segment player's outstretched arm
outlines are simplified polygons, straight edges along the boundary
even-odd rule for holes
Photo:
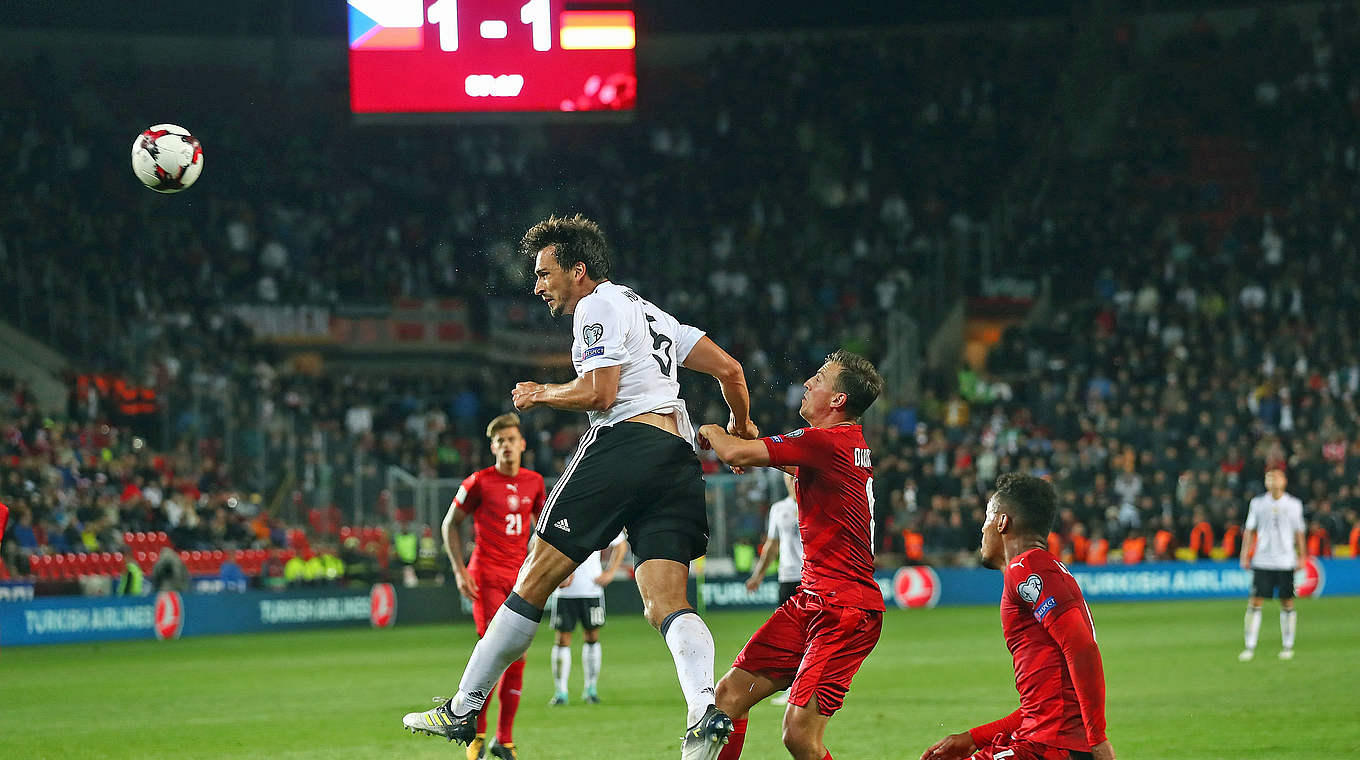
[[[518,383],[512,391],[512,400],[517,410],[524,411],[540,405],[567,411],[602,411],[612,406],[617,396],[621,365],[614,365],[593,370],[565,384],[544,384],[529,382]]]
[[[614,578],[616,573],[629,549],[628,541],[622,541],[614,545],[608,564],[596,580],[597,585],[602,587],[608,585]]]
[[[780,542],[777,538],[767,537],[761,548],[759,558],[746,583],[747,590],[754,593],[761,584],[773,557],[778,553]]]
[[[946,737],[925,750],[919,760],[959,760],[970,757],[978,748],[968,732],[961,732]]]
[[[466,517],[466,513],[458,509],[456,502],[450,505],[442,524],[442,534],[453,571],[456,585],[460,593],[470,601],[477,601],[479,594],[476,583],[466,568],[463,556],[460,526]]]
[[[749,394],[742,365],[706,336],[696,343],[682,363],[686,368],[707,374],[719,381],[723,397],[731,412],[728,432],[746,439],[755,439],[758,435],[758,431],[750,419],[750,405]]]
[[[1106,736],[1105,687],[1102,658],[1091,628],[1080,607],[1071,607],[1062,613],[1049,627],[1049,631],[1062,652],[1072,679],[1088,740],[1096,757],[1115,757]],[[1102,755],[1095,751],[1100,746],[1109,754]]]
[[[769,450],[762,439],[749,440],[731,435],[721,426],[714,424],[702,425],[698,432],[699,444],[701,448],[713,450],[720,460],[732,467],[768,466],[770,462]]]

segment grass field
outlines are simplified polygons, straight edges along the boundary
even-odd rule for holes
[[[428,698],[452,690],[474,640],[471,626],[423,626],[384,631],[352,630],[6,649],[0,655],[0,758],[173,758],[462,759],[463,748],[401,730],[401,714],[428,706]],[[1107,675],[1109,733],[1120,757],[1171,760],[1326,758],[1360,757],[1360,597],[1301,602],[1296,660],[1277,661],[1279,637],[1275,606],[1268,607],[1257,660],[1237,663],[1243,603],[1232,601],[1093,605]],[[888,612],[883,637],[828,731],[828,745],[837,760],[916,758],[934,739],[1009,712],[1018,701],[995,607]],[[640,618],[615,616],[604,629],[603,705],[579,705],[579,637],[576,646],[571,706],[552,708],[546,630],[531,649],[516,737],[524,760],[606,758],[677,759],[683,709],[670,658],[660,639]],[[766,704],[753,710],[744,759],[787,758],[779,739],[780,709]],[[764,614],[710,614],[721,673]]]

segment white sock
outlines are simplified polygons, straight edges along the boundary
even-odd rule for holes
[[[1244,631],[1245,645],[1247,650],[1254,650],[1257,644],[1262,617],[1262,609],[1259,607],[1253,607],[1249,606],[1245,616],[1245,624]]]
[[[534,608],[513,592],[506,603],[502,605],[493,618],[484,637],[478,642],[466,667],[452,705],[454,714],[465,715],[469,710],[480,711],[484,705],[487,697],[509,665],[524,656],[538,630],[543,611]]]
[[[602,664],[602,651],[600,642],[590,643],[583,643],[583,650],[582,655],[584,671],[584,686],[588,690],[596,687]]]
[[[714,643],[710,632],[703,620],[692,609],[674,613],[662,624],[662,634],[673,655],[682,692],[687,703],[687,726],[693,725],[701,719],[709,706],[714,704]]]
[[[570,647],[554,645],[551,654],[552,671],[556,692],[565,693],[568,688],[568,682],[572,666],[572,653]]]
[[[1286,650],[1292,650],[1294,646],[1296,622],[1296,610],[1281,610],[1280,615],[1280,626],[1282,638],[1282,647]]]

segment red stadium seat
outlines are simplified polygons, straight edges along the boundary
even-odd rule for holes
[[[112,554],[107,566],[110,575],[121,576],[126,566],[126,557],[120,552],[116,552]]]
[[[156,544],[156,548],[167,547],[172,547],[172,546],[167,533],[163,531],[159,531],[154,534],[154,539]]]

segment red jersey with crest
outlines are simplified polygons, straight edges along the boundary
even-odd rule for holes
[[[796,492],[799,515],[799,529],[804,548],[801,589],[836,605],[884,612],[883,594],[874,579],[872,468],[869,449],[859,425],[839,425],[826,428],[809,427],[762,439],[767,448],[772,466],[797,466]]]
[[[1009,563],[1004,572],[1005,586],[1000,606],[1000,614],[1006,643],[1013,656],[1017,690],[1020,697],[1021,722],[1014,732],[1014,737],[1057,748],[1087,751],[1091,748],[1072,674],[1054,634],[1054,624],[1068,609],[1076,609],[1095,639],[1094,629],[1089,610],[1075,578],[1047,550],[1036,548],[1023,553]],[[1091,733],[1100,738],[1104,732],[1102,708],[1099,715],[1092,717],[1100,722]],[[1084,676],[1094,680],[1095,674]]]
[[[502,474],[493,466],[477,472],[464,479],[454,500],[455,507],[473,518],[476,546],[468,564],[469,572],[514,579],[527,555],[527,548],[538,513],[546,498],[544,479],[536,472],[523,468],[513,477]]]

